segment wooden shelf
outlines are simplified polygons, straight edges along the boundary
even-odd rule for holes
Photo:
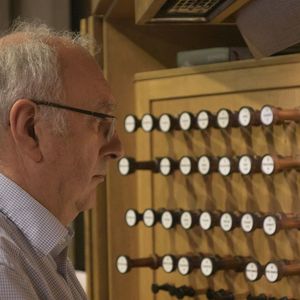
[[[165,4],[169,2],[169,0],[135,0],[135,20],[137,24],[158,23],[193,23],[216,24],[225,23],[229,20],[233,20],[230,17],[238,11],[242,7],[251,0],[235,0],[231,2],[226,5],[226,2],[220,5],[224,5],[224,9],[215,10],[210,14],[209,21],[205,21],[203,18],[195,16],[191,17],[187,17],[186,15],[182,14],[182,16],[179,15],[175,17],[163,17],[159,16],[159,12],[163,6]]]
[[[265,58],[261,60],[252,59],[226,62],[210,64],[194,66],[191,67],[173,68],[136,73],[134,77],[134,82],[138,81],[155,79],[168,78],[186,75],[190,75],[194,74],[215,72],[218,71],[235,70],[240,69],[261,67],[266,66],[278,64],[291,64],[300,62],[300,57],[299,52],[295,54],[285,55]]]

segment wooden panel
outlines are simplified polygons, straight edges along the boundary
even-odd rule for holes
[[[87,292],[90,299],[97,300],[104,300],[108,299],[108,262],[107,219],[107,204],[106,187],[104,184],[99,186],[94,196],[98,200],[95,200],[96,206],[91,210],[84,213],[85,241],[85,266],[87,274]],[[99,17],[91,17],[81,20],[80,26],[81,28],[81,34],[86,34],[96,39],[98,44],[102,44],[102,19]],[[91,48],[90,52],[101,65],[103,61],[102,56],[96,48]]]
[[[150,20],[157,13],[164,3],[166,3],[166,0],[135,0],[135,20],[137,24],[143,24]]]
[[[190,111],[196,113],[202,108],[215,112],[223,106],[235,111],[245,104],[258,109],[265,103],[283,107],[297,107],[300,94],[300,57],[291,56],[292,63],[281,63],[288,58],[277,57],[268,60],[268,66],[258,66],[240,63],[240,69],[203,72],[193,73],[163,78],[136,81],[136,112],[139,117],[146,111],[158,116],[165,111],[175,115],[183,111]],[[264,213],[282,212],[299,212],[300,206],[299,191],[299,172],[292,171],[271,176],[259,174],[248,176],[236,174],[224,178],[217,173],[205,178],[198,174],[185,177],[178,172],[168,177],[140,171],[126,178],[137,180],[137,208],[141,211],[148,207],[158,208],[209,209],[216,209],[234,211],[260,211]],[[170,156],[177,159],[184,155],[198,156],[205,153],[217,155],[228,155],[277,153],[283,155],[300,155],[300,128],[291,122],[289,125],[267,128],[259,127],[243,130],[239,128],[226,131],[212,129],[206,133],[195,131],[188,133],[179,132],[167,134],[156,132],[148,134],[139,130],[135,135],[137,142],[136,160],[148,160],[158,156]],[[159,255],[170,253],[178,254],[203,252],[221,255],[236,255],[253,256],[263,264],[272,259],[300,259],[300,234],[297,230],[283,231],[272,237],[268,237],[260,230],[245,235],[240,228],[226,234],[218,228],[203,233],[199,228],[188,231],[178,228],[168,231],[157,225],[153,230],[146,228],[139,224],[138,228],[129,229],[140,236],[136,245],[139,249],[139,257],[149,256],[151,250]],[[177,273],[167,274],[160,270],[154,272],[147,270],[132,270],[129,276],[140,275],[136,287],[137,299],[172,299],[165,294],[151,295],[150,287],[153,282],[164,283],[186,284],[198,288],[210,287],[215,289],[224,288],[237,292],[270,293],[274,296],[280,297],[284,296],[297,297],[299,277],[292,277],[271,285],[263,278],[255,283],[248,283],[242,274],[221,271],[211,278],[207,279],[201,275],[199,270],[185,278]],[[127,275],[119,275],[125,284]],[[131,256],[136,257],[135,250]]]
[[[164,68],[159,62],[144,51],[132,40],[131,36],[141,36],[138,29],[132,25],[132,22],[122,22],[118,21],[117,24],[111,23],[105,23],[104,50],[104,65],[105,75],[109,82],[115,97],[118,103],[117,108],[115,113],[118,119],[117,128],[126,153],[135,153],[136,149],[135,136],[124,133],[122,120],[124,119],[125,115],[135,110],[134,98],[133,77],[135,73],[141,70],[159,69]],[[108,260],[109,266],[109,299],[140,300],[136,292],[136,287],[139,286],[139,278],[138,273],[132,273],[126,278],[119,275],[115,267],[115,261],[117,256],[123,253],[127,254],[138,255],[139,234],[134,230],[133,231],[124,225],[124,212],[129,206],[137,207],[136,189],[137,185],[135,178],[125,178],[119,175],[116,168],[116,164],[112,162],[108,178],[108,236],[109,256]],[[145,39],[141,37],[140,42]]]
[[[127,113],[137,112],[140,116],[148,110],[158,114],[164,110],[178,112],[183,104],[204,102],[220,95],[234,95],[233,91],[242,84],[255,91],[255,85],[264,77],[273,76],[274,68],[256,80],[254,74],[259,71],[254,67],[268,65],[264,60],[253,63],[246,62],[225,64],[154,72],[149,72],[152,79],[148,78],[149,73],[137,76],[138,86],[136,91],[139,102],[134,103],[134,73],[176,67],[176,51],[231,45],[245,45],[237,29],[233,26],[169,26],[165,25],[145,26],[135,26],[133,19],[134,12],[133,8],[134,0],[111,1],[109,8],[105,8],[106,18],[104,22],[103,50],[105,75],[118,102],[116,113],[118,120],[118,131],[124,146],[126,154],[138,157],[150,159],[157,153],[153,146],[159,143],[169,151],[172,138],[171,134],[167,139],[156,133],[150,135],[139,131],[132,135],[124,133],[122,121]],[[153,299],[149,293],[149,284],[160,275],[159,280],[164,280],[162,271],[154,272],[145,269],[138,272],[134,270],[125,276],[120,275],[115,268],[116,255],[125,254],[135,257],[143,254],[148,255],[156,250],[162,252],[165,248],[154,247],[156,239],[159,235],[159,227],[148,231],[144,227],[129,228],[125,226],[124,215],[127,208],[135,207],[141,210],[147,206],[157,206],[156,197],[159,190],[162,195],[171,195],[172,189],[171,182],[175,178],[177,185],[185,179],[177,175],[170,178],[171,183],[163,181],[158,177],[153,178],[151,174],[146,172],[128,177],[123,177],[119,175],[113,162],[114,168],[110,168],[107,184],[107,207],[108,257],[102,255],[106,245],[104,241],[99,242],[100,237],[105,237],[105,233],[98,232],[99,226],[105,219],[101,214],[105,212],[105,207],[96,209],[100,214],[87,213],[87,232],[90,236],[86,244],[90,254],[87,258],[91,274],[90,279],[91,299],[119,299],[126,300]],[[100,285],[103,281],[101,276],[107,276],[107,272],[97,273],[102,260],[106,260],[108,267],[108,276],[109,291],[107,296],[99,296],[103,290]],[[183,144],[192,138],[177,137],[181,147],[174,154],[179,155],[186,150],[194,153],[202,151],[201,144],[195,144],[192,149],[184,149]],[[189,190],[175,190],[188,199],[184,202],[192,207],[197,204]],[[282,83],[279,75],[272,86],[276,88],[277,83],[282,87],[291,80],[298,86],[297,76],[293,74]],[[182,230],[175,233],[183,242],[184,247],[189,246],[186,235]],[[199,237],[203,237],[198,231],[191,233],[192,248]],[[245,67],[251,74],[251,68],[255,69],[249,80],[255,84],[247,83],[247,73],[241,71]],[[219,145],[213,144],[214,151],[220,151],[225,137],[221,136],[222,140]],[[251,99],[246,90],[240,89],[242,99]],[[192,180],[185,180],[184,183],[190,182],[189,188],[194,186],[196,177],[192,176]],[[94,32],[97,38],[102,37],[102,28],[100,23],[98,32]],[[196,192],[205,197],[210,190],[201,191],[197,187]],[[226,183],[219,180],[218,194]],[[211,202],[201,199],[200,204],[211,206]],[[180,252],[176,243],[172,243],[172,250]],[[287,63],[277,57],[273,63]],[[169,247],[171,239],[167,238],[165,247]],[[238,136],[236,129],[229,137]],[[259,88],[263,90],[263,85],[268,83],[265,79]],[[92,218],[102,218],[94,223],[91,222]],[[236,230],[231,236],[241,236]],[[214,236],[210,233],[204,236],[205,239]],[[230,98],[224,98],[233,107]],[[196,105],[188,105],[187,108],[194,109]],[[300,62],[298,57],[290,62]],[[215,99],[217,108],[220,101]],[[194,136],[204,141],[198,134]],[[179,104],[173,108],[174,101]],[[245,195],[243,195],[243,204],[245,204]],[[177,205],[177,201],[168,204]],[[226,81],[227,71],[230,76]],[[237,139],[232,139],[234,146]],[[156,188],[152,191],[151,183]],[[281,69],[285,73],[289,69]],[[201,180],[200,187],[205,184]],[[181,282],[188,279],[180,278]],[[103,0],[98,3],[108,3]],[[96,257],[95,263],[91,258]],[[205,85],[212,87],[205,89]],[[294,72],[299,71],[297,66]],[[268,89],[273,89],[269,84]],[[244,77],[240,81],[239,76]],[[223,69],[218,69],[222,65]],[[143,149],[138,145],[143,145]]]
[[[121,13],[122,9],[126,3],[118,0],[104,23],[104,43],[103,48],[105,76],[109,82],[118,105],[115,113],[119,121],[117,127],[120,137],[123,142],[125,153],[129,153],[135,156],[137,150],[134,135],[126,134],[123,129],[123,120],[126,114],[136,110],[134,99],[134,89],[133,85],[134,75],[138,72],[162,69],[176,66],[176,52],[182,50],[216,45],[221,46],[226,44],[243,45],[244,43],[237,29],[233,27],[218,28],[214,26],[207,28],[192,26],[136,26],[132,20],[119,19],[128,13]],[[108,238],[109,254],[108,258],[109,270],[109,299],[137,300],[142,298],[143,290],[137,291],[137,287],[140,287],[141,278],[138,272],[131,272],[126,276],[122,276],[116,271],[115,264],[116,257],[121,254],[137,256],[139,250],[137,245],[143,245],[143,240],[140,236],[144,237],[150,240],[152,236],[143,235],[138,228],[130,229],[124,225],[124,211],[129,207],[137,207],[137,190],[143,181],[137,181],[135,177],[127,178],[120,176],[115,167],[110,169],[108,180],[108,208],[107,212],[108,218]],[[153,278],[152,272],[148,272],[149,276]],[[152,253],[152,249],[148,249],[148,254]]]
[[[136,111],[134,89],[134,75],[138,72],[163,69],[167,67],[174,67],[176,63],[176,52],[181,50],[186,49],[230,43],[237,45],[244,44],[236,28],[232,27],[223,28],[214,26],[207,28],[192,26],[136,26],[132,20],[126,20],[114,19],[117,13],[113,12],[104,24],[104,43],[103,50],[105,75],[110,84],[113,93],[118,103],[115,113],[118,119],[117,128],[124,147],[125,153],[135,156],[137,151],[135,136],[125,133],[123,127],[123,121],[126,114]],[[135,177],[125,178],[119,175],[116,169],[116,164],[112,163],[108,179],[108,210],[109,274],[109,299],[116,299],[131,300],[140,299],[135,287],[139,286],[140,278],[138,272],[133,272],[124,277],[117,272],[115,266],[115,260],[118,255],[125,254],[134,256],[138,254],[139,236],[137,232],[140,228],[130,229],[124,225],[124,211],[129,207],[137,207],[137,187],[138,183]],[[123,293],[126,286],[126,294]],[[148,253],[153,252],[149,249]]]
[[[155,209],[166,207],[170,209],[178,208],[187,209],[202,209],[228,211],[258,211],[266,213],[299,211],[300,205],[299,198],[296,194],[298,189],[299,176],[297,172],[277,175],[272,178],[260,174],[246,177],[235,173],[229,179],[217,174],[205,178],[197,174],[187,177],[183,176],[177,172],[173,177],[163,179],[160,175],[153,176],[153,200]],[[167,253],[184,254],[190,252],[197,252],[217,254],[221,256],[232,255],[252,256],[262,263],[274,258],[299,259],[298,254],[294,250],[300,237],[298,232],[282,232],[273,238],[266,237],[262,231],[258,230],[251,234],[245,234],[240,228],[231,233],[225,233],[218,228],[206,233],[199,229],[192,230],[188,232],[179,228],[168,232],[157,225],[154,231],[154,249],[157,254],[162,255]],[[299,155],[299,144],[294,143],[299,140],[299,128],[292,127],[280,128],[275,127],[272,133],[274,142],[270,143],[270,137],[271,133],[260,128],[255,128],[250,131],[237,129],[224,133],[219,130],[211,130],[208,136],[197,132],[190,134],[175,133],[172,137],[160,134],[153,134],[153,141],[152,148],[153,157],[168,156],[178,159],[185,154],[197,157],[203,154],[212,154],[217,156],[226,155],[256,154],[261,155],[274,152],[284,155]],[[296,105],[296,100],[300,94],[300,87],[281,90],[244,92],[230,94],[182,98],[174,100],[156,101],[151,105],[151,110],[156,116],[166,111],[175,115],[185,110],[196,112],[202,108],[215,112],[221,107],[225,107],[235,110],[245,103],[254,108],[260,108],[262,104],[267,103],[279,106],[285,99],[285,106],[292,107]],[[255,293],[269,292],[270,286],[264,279],[255,284],[248,285],[242,273],[238,275],[232,272],[220,272],[211,279],[207,280],[197,272],[185,278],[175,273],[169,276],[162,271],[157,271],[156,280],[161,283],[172,282],[178,285],[187,284],[198,288],[213,287],[217,289],[225,288],[238,292],[244,292],[250,289]],[[284,290],[285,294],[296,295],[297,290],[291,288],[297,283],[298,277],[272,286],[272,292],[274,296],[283,296],[280,292]],[[157,299],[167,299],[162,296]],[[274,245],[277,253],[274,254]]]

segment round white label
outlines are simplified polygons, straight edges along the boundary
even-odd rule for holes
[[[278,273],[278,268],[275,263],[271,263],[267,264],[267,265],[265,269],[265,275],[268,281],[271,282],[276,282],[278,278],[279,272]]]
[[[246,278],[250,281],[256,281],[258,277],[258,268],[256,263],[252,262],[251,262],[247,264],[245,270],[245,274]]]
[[[264,106],[261,110],[260,115],[260,119],[262,123],[262,124],[267,126],[272,124],[274,119],[273,111],[271,107],[269,106]]]
[[[198,161],[198,169],[199,173],[201,173],[203,175],[207,175],[209,173],[210,169],[210,159],[206,156],[201,156]]]
[[[154,121],[153,117],[149,114],[145,114],[142,119],[141,121],[141,125],[144,131],[149,132],[153,130],[154,125]]]
[[[187,275],[190,271],[190,265],[189,260],[185,257],[181,257],[178,261],[178,269],[179,273],[183,275]]]
[[[251,232],[253,228],[254,224],[254,221],[252,215],[248,213],[247,213],[243,215],[241,219],[241,226],[243,231],[247,232]]]
[[[137,223],[137,215],[135,211],[136,210],[130,209],[128,210],[127,211],[125,217],[127,225],[131,227],[136,225]]]
[[[238,115],[238,119],[239,123],[241,126],[246,127],[250,125],[251,119],[251,111],[248,107],[244,107],[242,108],[241,108]]]
[[[268,235],[272,235],[276,233],[277,227],[277,225],[275,217],[271,216],[266,216],[263,222],[263,228],[264,232]]]
[[[119,272],[124,274],[125,273],[128,271],[128,259],[124,256],[119,256],[117,260],[117,268]]]
[[[220,225],[223,230],[227,232],[228,230],[229,232],[232,228],[233,224],[232,216],[228,213],[223,213],[225,214],[222,214],[220,221]]]
[[[273,173],[275,168],[275,164],[273,159],[272,156],[268,155],[265,155],[262,160],[261,165],[261,170],[264,174],[269,175]]]
[[[200,216],[199,221],[200,227],[204,230],[209,230],[211,228],[212,224],[212,218],[210,213],[208,212],[202,212]]]
[[[223,129],[228,127],[229,125],[230,117],[228,111],[224,109],[223,109],[219,111],[217,115],[217,123],[220,128],[224,128]]]
[[[181,226],[185,229],[190,229],[192,226],[192,214],[189,212],[183,212],[181,215],[180,220]]]
[[[189,175],[191,173],[192,169],[192,163],[190,158],[188,157],[182,157],[179,164],[179,168],[182,174],[185,175]]]
[[[153,210],[151,209],[147,209],[143,214],[143,221],[145,225],[145,226],[150,227],[152,227],[154,225],[155,221],[155,214]]]
[[[164,158],[160,160],[160,170],[161,174],[165,175],[169,175],[171,172],[171,162],[169,158]]]
[[[201,262],[201,270],[204,276],[208,277],[208,276],[212,275],[213,271],[213,264],[211,259],[209,258],[204,258]]]
[[[169,273],[173,271],[174,269],[174,262],[172,256],[168,255],[167,255],[163,257],[162,262],[162,267],[165,272]]]
[[[226,157],[222,157],[219,161],[218,167],[219,173],[223,175],[224,176],[226,176],[230,174],[231,170],[231,164],[230,159]]]
[[[173,225],[173,216],[171,212],[170,211],[167,211],[163,212],[163,213],[161,217],[161,222],[162,226],[166,229],[170,229]]]
[[[162,132],[169,132],[171,128],[171,119],[169,115],[167,114],[163,114],[159,119],[159,127]]]
[[[179,124],[181,129],[186,131],[190,129],[192,125],[192,119],[190,114],[186,112],[185,112],[181,114],[179,118]]]
[[[248,175],[251,171],[252,167],[252,162],[250,157],[246,155],[245,155],[241,157],[239,161],[239,165],[238,165],[240,173],[244,175]]]
[[[199,129],[204,130],[208,128],[209,124],[209,116],[207,112],[206,111],[202,111],[198,113],[197,118],[197,122]]]
[[[128,175],[130,170],[130,164],[129,159],[128,159],[124,157],[120,159],[118,165],[119,171],[121,175]]]
[[[135,131],[136,129],[136,120],[134,116],[132,115],[128,115],[125,119],[125,123],[124,121],[125,126],[125,130],[129,133],[131,133]]]

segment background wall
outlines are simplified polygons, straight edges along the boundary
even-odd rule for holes
[[[29,18],[36,18],[41,20],[50,26],[58,30],[64,30],[71,29],[79,32],[79,27],[80,19],[89,15],[90,9],[90,0],[0,0],[0,31],[6,30],[14,19],[18,17]]]

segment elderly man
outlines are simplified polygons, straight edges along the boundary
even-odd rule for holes
[[[73,267],[67,259],[67,245],[73,234],[67,225],[82,211],[91,208],[94,204],[92,195],[98,184],[104,181],[108,160],[119,158],[122,153],[122,146],[115,130],[115,117],[111,115],[114,104],[114,99],[99,67],[86,48],[86,43],[78,37],[53,32],[44,25],[35,25],[22,23],[0,39],[0,111],[1,115],[0,136],[0,293],[0,299],[60,299],[87,299],[75,276]]]

